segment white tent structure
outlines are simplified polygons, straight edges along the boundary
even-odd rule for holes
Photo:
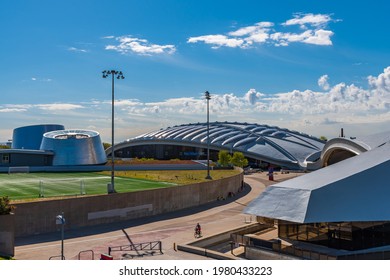
[[[248,205],[244,212],[248,214],[274,219],[297,223],[343,222],[342,221],[355,222],[390,221],[390,142],[385,142],[374,148],[357,156],[345,160],[308,174],[270,186],[257,198]]]

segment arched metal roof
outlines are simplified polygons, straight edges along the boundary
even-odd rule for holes
[[[359,137],[352,137],[348,138],[340,137],[329,140],[323,148],[321,155],[321,163],[323,167],[356,155],[360,155],[360,154],[373,149],[382,145],[390,140],[390,131],[382,132],[367,136]]]
[[[294,131],[273,126],[233,122],[211,122],[209,125],[209,141],[210,149],[217,150],[227,150],[230,152],[241,152],[247,157],[268,162],[274,164],[287,168],[296,169],[305,169],[307,165],[306,161],[309,157],[312,159],[319,159],[323,147],[325,142],[315,137]],[[127,147],[154,144],[181,145],[204,148],[207,148],[207,123],[197,123],[195,124],[184,124],[144,134],[127,140],[115,145],[114,150],[118,150]]]

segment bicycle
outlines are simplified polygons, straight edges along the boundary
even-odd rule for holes
[[[202,235],[201,230],[195,230],[194,235],[195,238],[199,238],[203,236]]]

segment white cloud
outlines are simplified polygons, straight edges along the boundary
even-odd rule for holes
[[[211,93],[210,109],[215,112],[221,117],[234,114],[239,119],[250,114],[254,115],[263,113],[293,115],[298,116],[319,116],[324,114],[328,114],[338,116],[331,121],[340,121],[348,116],[352,114],[368,116],[379,114],[384,115],[390,107],[390,66],[384,72],[376,77],[370,76],[367,88],[359,87],[352,84],[339,83],[331,87],[329,84],[329,75],[324,75],[318,79],[318,83],[324,91],[307,90],[303,91],[297,90],[270,95],[264,94],[252,89],[241,96],[231,93],[219,94]],[[203,97],[197,98],[183,98],[171,99],[156,103],[140,103],[141,107],[148,107],[159,106],[159,113],[203,114],[205,109],[205,101]]]
[[[241,28],[235,31],[229,33],[230,36],[241,37],[245,36],[245,38],[240,40],[243,42],[244,43],[240,45],[244,47],[254,44],[252,43],[264,43],[268,40],[269,36],[270,29],[274,24],[270,22],[259,22],[252,26],[249,26]]]
[[[41,104],[33,105],[36,107],[42,110],[55,111],[66,111],[78,109],[83,108],[83,106],[78,104],[60,103],[55,103],[51,104]]]
[[[259,99],[265,95],[258,92],[254,89],[251,89],[245,94],[244,99],[246,99],[247,100],[249,104],[254,105],[257,101],[261,100]]]
[[[318,81],[318,85],[323,89],[325,90],[329,90],[330,86],[328,82],[329,78],[328,75],[324,75],[320,77]]]
[[[329,85],[329,75],[324,75],[318,78],[318,85],[323,88],[318,91],[313,89],[288,91],[275,94],[264,94],[252,88],[240,94],[230,93],[217,93],[211,92],[210,109],[210,121],[241,121],[261,123],[266,123],[317,135],[328,135],[333,131],[338,134],[339,127],[349,127],[350,134],[374,133],[381,129],[386,130],[390,125],[390,65],[378,75],[368,77],[366,86],[357,86],[353,84],[339,83],[335,85]],[[131,99],[115,100],[117,108],[115,120],[118,139],[124,139],[164,127],[185,123],[206,121],[206,101],[202,93],[194,97],[181,97],[168,99],[157,102],[145,102],[141,100]],[[40,123],[50,122],[63,123],[68,128],[98,126],[98,131],[107,135],[102,137],[109,138],[111,122],[111,102],[107,100],[93,100],[79,104],[66,103],[30,104],[6,104],[0,106],[0,112],[2,116],[12,115],[12,118],[21,122],[10,128],[26,125],[33,119]]]
[[[28,110],[25,108],[0,108],[0,113],[4,113],[17,112],[24,112]]]
[[[284,23],[281,25],[287,26],[298,25],[302,28],[307,28],[307,25],[318,27],[326,26],[332,19],[330,15],[322,14],[314,14],[310,13],[308,14],[295,14],[293,19],[288,20]]]
[[[50,78],[39,78],[33,77],[32,76],[31,81],[38,82],[50,82],[53,80]]]
[[[212,49],[213,48],[218,48],[223,46],[228,47],[233,47],[231,48],[239,47],[243,46],[244,42],[243,40],[234,38],[228,38],[227,36],[223,35],[207,35],[203,36],[193,37],[189,38],[187,42],[190,43],[204,42],[204,43],[213,45]]]
[[[302,41],[302,42],[310,44],[327,46],[328,45],[332,45],[331,37],[334,33],[333,32],[328,30],[323,30],[322,29],[314,31],[314,34],[311,33],[310,36],[309,36]]]
[[[137,38],[128,35],[114,38],[120,43],[116,45],[108,45],[104,48],[107,50],[113,50],[119,52],[123,54],[134,53],[140,55],[146,55],[151,56],[149,55],[164,54],[172,54],[176,52],[176,47],[173,45],[161,45],[149,43],[146,39],[141,39]]]
[[[86,49],[82,49],[74,47],[70,47],[69,46],[68,51],[75,52],[87,53],[88,51]]]
[[[142,104],[139,100],[135,99],[122,99],[120,100],[114,100],[114,105],[117,107],[137,106],[141,104]],[[106,100],[108,101],[104,101],[103,103],[112,105],[111,104],[112,100]],[[98,103],[96,102],[95,102],[96,104]]]
[[[374,89],[374,90],[379,92],[379,94],[389,94],[390,90],[390,66],[386,68],[385,68],[383,73],[382,73],[377,77],[371,76],[371,74],[368,78],[369,85]]]
[[[221,47],[240,48],[244,49],[261,44],[271,44],[277,46],[287,46],[291,43],[300,43],[327,46],[332,45],[331,37],[333,36],[334,32],[324,29],[332,19],[330,15],[322,14],[297,14],[291,19],[281,24],[282,30],[272,22],[259,22],[253,25],[243,27],[225,34],[204,35],[195,37],[190,37],[187,41],[187,43],[197,43],[201,42],[212,46],[212,48],[217,49]],[[286,32],[283,28],[299,25],[304,31],[299,30],[299,32]]]

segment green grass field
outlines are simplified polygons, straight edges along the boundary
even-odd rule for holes
[[[7,196],[12,200],[28,200],[42,198],[88,195],[103,194],[107,194],[107,184],[111,182],[110,172],[77,172],[75,173],[16,173],[12,174],[0,173],[0,196]],[[207,181],[205,171],[191,170],[173,170],[168,171],[117,171],[115,174],[115,190],[120,193],[151,189],[171,187],[172,186],[196,183]],[[232,176],[240,172],[236,170],[211,170],[211,177],[216,180]]]
[[[111,180],[110,176],[96,173],[16,173],[11,175],[5,174],[0,174],[0,196],[7,196],[12,200],[36,199],[42,197],[72,196],[85,195],[103,194],[107,193],[107,185]],[[135,178],[115,177],[115,190],[119,193],[150,189],[170,187],[177,184],[166,182],[160,182]]]

